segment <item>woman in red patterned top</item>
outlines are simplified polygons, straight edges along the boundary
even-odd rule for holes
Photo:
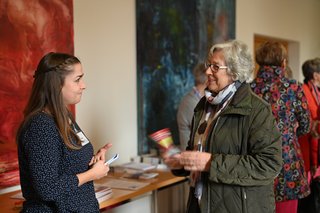
[[[284,46],[278,42],[266,42],[256,51],[256,60],[260,67],[256,78],[251,85],[254,92],[271,104],[273,114],[277,122],[277,126],[281,133],[282,137],[282,151],[283,167],[275,181],[276,213],[297,213],[298,199],[305,197],[311,192],[308,184],[301,151],[298,141],[298,136],[310,132],[310,113],[308,109],[307,101],[300,83],[293,79],[287,79],[286,74],[287,52]]]

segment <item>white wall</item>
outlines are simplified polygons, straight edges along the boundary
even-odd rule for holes
[[[120,159],[117,163],[129,161],[130,157],[137,154],[137,125],[136,56],[135,7],[135,0],[74,0],[75,41],[75,54],[80,57],[85,69],[85,80],[87,84],[87,89],[80,104],[76,105],[77,119],[80,125],[94,144],[96,149],[108,141],[113,143],[113,147],[108,155],[116,152],[120,153]],[[236,11],[236,38],[246,42],[253,51],[253,34],[260,34],[294,41],[299,43],[298,62],[293,63],[300,65],[295,69],[300,69],[302,63],[307,59],[320,56],[320,30],[319,26],[320,14],[320,1],[316,0],[238,0]],[[301,70],[294,70],[295,76],[302,80],[302,76],[299,76]]]
[[[299,54],[297,57],[297,61],[289,61],[289,64],[293,64],[292,68],[294,73],[294,77],[301,81],[303,80],[301,66],[305,60],[313,58],[317,56],[320,57],[320,30],[319,26],[320,16],[320,0],[306,0],[304,1],[298,0],[237,0],[236,17],[236,38],[246,42],[253,51],[254,34],[264,35],[292,41],[299,43]]]
[[[76,116],[80,126],[95,146],[96,150],[107,142],[112,142],[113,146],[111,150],[108,154],[108,158],[114,153],[119,153],[120,157],[117,163],[125,162],[129,161],[130,157],[137,154],[137,109],[136,86],[136,44],[135,21],[135,0],[74,0],[74,9],[75,54],[79,57],[84,67],[85,77],[87,88],[80,103],[76,107]]]

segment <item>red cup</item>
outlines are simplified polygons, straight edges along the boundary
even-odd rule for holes
[[[169,128],[166,128],[159,130],[149,135],[150,138],[157,143],[158,147],[160,148],[162,152],[168,152],[169,155],[180,153],[180,150],[174,146],[174,145],[170,129]]]

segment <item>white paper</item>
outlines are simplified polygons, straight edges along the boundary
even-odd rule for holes
[[[135,181],[131,181],[115,179],[108,179],[107,181],[102,184],[111,188],[125,189],[128,190],[137,190],[146,186],[150,184],[148,183]]]

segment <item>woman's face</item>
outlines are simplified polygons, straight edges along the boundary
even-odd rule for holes
[[[216,51],[211,58],[207,63],[212,64],[210,68],[209,66],[206,71],[206,76],[207,74],[208,80],[207,85],[209,90],[212,92],[217,93],[233,82],[232,77],[227,72],[227,68],[224,67],[227,66],[223,55],[222,51]],[[224,68],[217,68],[220,67],[223,66]]]
[[[313,75],[313,83],[318,87],[320,87],[320,72],[314,72]]]
[[[73,72],[72,72],[68,75],[65,78],[64,84],[62,88],[62,94],[65,105],[76,104],[80,102],[83,90],[86,88],[83,78],[84,73],[83,73],[81,64],[80,63],[72,65],[74,66]]]

